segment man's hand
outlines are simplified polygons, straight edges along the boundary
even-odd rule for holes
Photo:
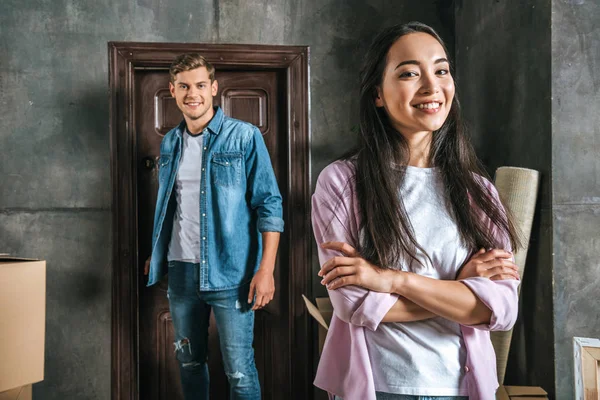
[[[146,275],[146,277],[149,273],[150,264],[151,260],[151,256],[145,261],[144,270],[144,275]]]
[[[321,248],[339,251],[345,254],[347,257],[337,256],[332,258],[323,264],[318,274],[323,277],[321,284],[326,285],[328,289],[333,290],[349,285],[354,285],[378,292],[393,293],[395,279],[400,272],[381,268],[370,263],[359,255],[358,251],[348,244],[341,242],[328,242],[321,244]]]
[[[461,269],[456,279],[459,280],[474,277],[485,277],[491,280],[520,279],[517,265],[512,260],[512,253],[499,249],[495,249],[488,251],[482,248],[469,259]]]
[[[251,281],[248,299],[248,303],[250,304],[256,295],[255,305],[251,309],[255,311],[264,307],[273,299],[275,291],[274,279],[272,270],[259,268]]]

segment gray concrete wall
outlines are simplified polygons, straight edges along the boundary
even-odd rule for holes
[[[312,168],[314,179],[323,167],[346,150],[353,141],[347,138],[356,122],[358,70],[362,54],[375,32],[383,26],[415,19],[431,24],[452,42],[452,25],[445,30],[442,22],[453,18],[447,6],[440,6],[438,1],[400,2],[345,0],[184,0],[178,1],[156,0],[3,0],[0,4],[0,149],[0,174],[0,251],[47,259],[47,320],[45,381],[34,386],[34,397],[39,400],[58,399],[110,399],[110,357],[111,201],[107,77],[107,41],[126,41],[249,43],[311,45],[311,84]]]
[[[574,398],[572,338],[576,336],[600,338],[600,313],[598,309],[600,274],[600,184],[600,145],[598,140],[600,121],[597,105],[600,100],[600,78],[596,72],[600,62],[600,4],[594,1],[570,0],[507,2],[486,0],[479,2],[458,2],[456,12],[456,50],[465,112],[471,123],[476,145],[490,171],[501,165],[515,165],[537,169],[542,172],[541,197],[523,284],[521,316],[517,324],[506,379],[508,383],[541,385],[558,399]]]
[[[456,8],[456,49],[458,90],[477,152],[491,175],[500,166],[515,166],[535,169],[541,172],[541,185],[525,272],[522,281],[520,313],[514,332],[505,380],[507,384],[539,385],[554,393],[554,339],[553,335],[552,202],[551,182],[552,176],[551,76],[550,3],[544,0],[499,2],[495,0],[476,1],[458,1]]]
[[[600,102],[600,24],[600,3],[596,1],[574,0],[552,0],[552,114],[553,202],[552,214],[554,229],[554,327],[556,362],[556,387],[557,399],[574,398],[572,336],[600,338],[600,114],[597,109]]]

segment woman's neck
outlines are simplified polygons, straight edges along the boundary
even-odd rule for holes
[[[409,156],[408,165],[421,168],[430,168],[430,153],[432,136],[432,132],[419,132],[411,135],[404,135],[405,138],[408,144],[410,157]]]

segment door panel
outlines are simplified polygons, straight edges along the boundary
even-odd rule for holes
[[[182,116],[168,90],[169,75],[167,69],[137,70],[135,74],[135,132],[138,166],[137,187],[139,268],[143,270],[143,263],[150,254],[154,212],[158,185],[158,160],[162,136],[181,121]],[[219,93],[214,99],[215,105],[221,105],[226,115],[252,123],[260,129],[268,149],[280,189],[287,187],[286,176],[286,145],[283,133],[287,127],[280,125],[285,119],[286,101],[282,87],[285,77],[277,71],[230,71],[222,70],[215,74],[219,84]],[[167,278],[147,289],[143,276],[139,283],[139,351],[140,399],[157,400],[171,400],[182,399],[178,367],[175,357],[173,329],[166,296]],[[276,294],[272,302],[264,309],[256,313],[254,345],[258,370],[264,399],[282,399],[291,387],[289,365],[291,335],[289,331],[288,294],[287,284],[288,278],[287,268],[280,266],[280,260],[287,260],[288,242],[283,234],[275,270]],[[223,369],[215,320],[211,314],[209,333],[209,366],[211,377],[211,399],[229,399],[227,383]]]

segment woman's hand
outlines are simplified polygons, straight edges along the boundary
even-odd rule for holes
[[[512,260],[512,253],[499,249],[495,249],[488,251],[482,248],[469,259],[461,268],[456,280],[459,280],[474,277],[485,277],[491,280],[498,280],[513,279],[520,280],[518,267]]]
[[[328,289],[333,290],[350,285],[355,285],[378,292],[393,293],[394,283],[398,271],[383,269],[370,263],[360,256],[356,249],[346,243],[340,242],[328,242],[321,244],[321,248],[343,252],[346,256],[336,256],[324,263],[318,275],[323,277],[321,284],[326,285]]]

